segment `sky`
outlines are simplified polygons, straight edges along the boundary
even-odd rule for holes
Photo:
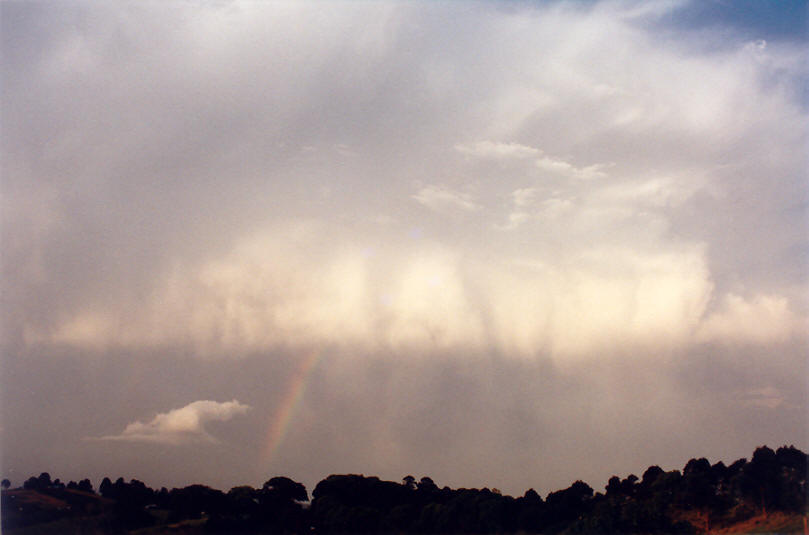
[[[516,496],[532,487],[543,495],[581,479],[600,491],[611,475],[641,474],[650,464],[677,470],[694,456],[733,462],[761,445],[809,448],[807,421],[809,310],[809,110],[806,3],[752,1],[230,2],[5,2],[1,3],[0,278],[0,471],[16,485],[43,471],[62,479],[136,478],[155,488],[201,483],[225,490],[283,474],[308,486],[334,473],[362,473],[400,482],[405,475],[432,477],[439,486],[495,488]]]

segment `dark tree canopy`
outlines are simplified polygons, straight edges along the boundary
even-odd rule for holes
[[[121,533],[163,523],[195,522],[210,533],[253,533],[298,534],[314,531],[321,534],[372,533],[422,534],[545,533],[691,533],[743,521],[756,513],[765,518],[773,511],[799,516],[807,507],[807,455],[792,445],[773,450],[763,445],[755,450],[750,461],[740,459],[727,466],[720,461],[712,465],[704,458],[692,458],[681,471],[649,466],[640,479],[634,475],[610,477],[603,493],[596,493],[585,481],[576,481],[567,488],[548,493],[545,499],[532,488],[517,498],[503,495],[495,489],[441,488],[429,477],[406,476],[400,483],[357,474],[331,475],[319,482],[311,493],[312,502],[304,485],[284,476],[271,477],[259,489],[244,485],[231,488],[227,493],[200,484],[156,491],[137,479],[130,480],[103,478],[96,495],[89,479],[63,484],[45,472],[24,482],[24,490],[9,490],[9,480],[3,480],[3,529],[94,515],[101,532]],[[47,495],[47,501],[17,502],[15,492],[24,492],[28,496]]]
[[[304,486],[300,483],[298,483],[287,477],[274,477],[263,484],[262,491],[275,494],[282,499],[299,501],[303,502],[308,501],[308,494]]]

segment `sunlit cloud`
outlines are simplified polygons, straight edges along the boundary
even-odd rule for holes
[[[720,307],[707,317],[701,326],[698,336],[701,340],[730,343],[746,343],[763,344],[783,342],[799,332],[807,332],[807,322],[792,311],[786,298],[782,296],[772,295],[756,295],[748,300],[737,294],[729,293],[722,298]]]
[[[216,442],[217,440],[205,429],[205,424],[212,421],[227,421],[236,416],[245,414],[251,407],[234,400],[227,402],[218,402],[207,400],[199,400],[182,407],[165,413],[158,413],[152,420],[145,423],[138,421],[128,424],[120,434],[98,437],[99,440],[134,442],[145,442],[178,445],[201,441]]]
[[[131,317],[111,309],[77,316],[59,327],[48,342],[92,349],[120,346],[151,346],[191,344],[200,355],[237,355],[274,348],[303,348],[330,345],[367,351],[410,349],[420,352],[455,349],[495,351],[523,359],[545,353],[562,358],[596,358],[600,347],[624,347],[650,351],[654,346],[683,347],[712,340],[740,343],[782,341],[795,334],[800,323],[781,296],[763,296],[749,302],[735,295],[727,296],[715,311],[708,308],[714,292],[704,247],[683,245],[653,252],[614,247],[587,247],[564,259],[465,260],[459,252],[436,244],[372,257],[346,243],[323,243],[324,226],[309,222],[306,232],[267,231],[244,241],[241,246],[220,260],[174,274],[157,298]],[[313,266],[304,252],[317,245],[324,259]]]

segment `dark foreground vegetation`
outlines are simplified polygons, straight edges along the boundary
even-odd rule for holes
[[[580,480],[543,498],[532,488],[518,498],[503,495],[495,489],[441,489],[428,477],[405,477],[401,483],[358,475],[331,475],[317,484],[310,499],[305,486],[285,477],[270,478],[260,489],[242,485],[225,492],[197,484],[182,488],[153,490],[138,480],[104,479],[96,491],[89,480],[65,484],[46,473],[26,480],[21,488],[11,489],[9,480],[3,480],[2,503],[3,534],[90,533],[344,533],[548,533],[670,533],[741,532],[733,526],[745,526],[745,532],[764,519],[763,531],[803,532],[807,505],[807,455],[792,446],[773,450],[767,447],[756,448],[751,460],[740,459],[727,466],[721,462],[711,465],[707,459],[691,459],[682,470],[666,471],[651,465],[641,476],[611,477],[603,493],[597,492]],[[777,528],[765,521],[777,518]]]

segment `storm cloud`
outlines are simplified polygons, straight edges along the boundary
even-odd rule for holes
[[[807,122],[805,41],[718,18],[710,30],[681,24],[695,3],[609,1],[590,3],[224,3],[2,5],[3,140],[2,144],[3,466],[20,472],[65,469],[141,471],[152,485],[191,483],[193,477],[220,485],[256,482],[273,470],[312,482],[333,472],[352,470],[398,479],[419,469],[440,483],[495,486],[511,492],[610,476],[604,470],[642,470],[646,464],[678,464],[695,455],[732,460],[762,443],[807,446],[805,373],[809,307],[806,294],[809,226],[806,175]],[[234,438],[208,432],[211,399],[242,399],[231,412]],[[33,421],[51,422],[63,434],[64,452],[42,445]],[[196,452],[162,473],[187,444],[170,424],[185,414],[191,435]],[[284,421],[283,441],[264,459],[267,432]],[[210,466],[218,448],[241,453],[228,464]],[[49,392],[43,381],[65,370],[68,383]],[[91,383],[95,393],[72,390],[70,381]],[[163,453],[137,461],[142,448]]]

